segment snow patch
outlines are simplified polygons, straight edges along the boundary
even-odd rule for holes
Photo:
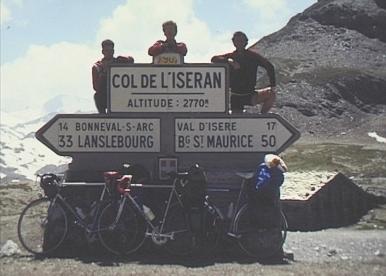
[[[1,247],[0,252],[0,257],[5,256],[9,257],[10,256],[17,255],[21,254],[21,252],[18,246],[15,242],[11,240],[7,240],[3,246]]]
[[[375,138],[377,142],[384,143],[386,143],[386,138],[383,137],[378,135],[376,132],[369,132],[368,135],[370,137]]]
[[[25,114],[12,114],[1,112],[0,145],[1,146],[0,163],[1,174],[0,178],[2,182],[10,182],[13,180],[36,179],[35,174],[43,167],[53,164],[59,168],[62,168],[71,161],[71,158],[57,155],[35,138],[35,132],[56,114],[45,114],[41,116],[34,117],[38,112],[31,111],[28,121]]]

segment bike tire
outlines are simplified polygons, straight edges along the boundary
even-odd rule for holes
[[[235,218],[234,225],[235,233],[239,236],[237,241],[239,246],[248,256],[262,259],[266,259],[276,255],[281,251],[286,238],[288,225],[284,213],[280,211],[281,218],[280,227],[276,228],[261,228],[251,225],[250,218],[247,209],[246,203],[238,212]]]
[[[187,256],[191,255],[196,247],[196,240],[193,233],[190,228],[188,220],[187,214],[181,205],[177,203],[171,207],[165,221],[165,224],[163,234],[173,234],[173,239],[169,239],[164,246],[167,251],[172,255],[179,256]]]
[[[221,219],[219,215],[215,212],[211,212],[205,207],[203,217],[203,231],[201,239],[199,243],[199,253],[205,255],[209,255],[213,254],[216,250],[219,244],[221,236]]]
[[[145,239],[145,229],[134,210],[125,202],[121,215],[117,218],[118,214],[119,204],[114,202],[109,204],[103,209],[99,218],[98,227],[98,235],[102,245],[109,251],[114,254],[119,256],[122,255],[128,255],[134,252],[141,247]]]
[[[52,203],[48,198],[44,197],[30,202],[24,209],[19,217],[17,229],[19,241],[26,250],[36,255],[48,255],[56,250],[63,242],[68,232],[68,220],[64,210],[58,203]]]

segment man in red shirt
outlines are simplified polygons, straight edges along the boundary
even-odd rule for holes
[[[215,63],[228,63],[230,66],[231,105],[232,112],[242,112],[244,105],[251,105],[262,104],[261,113],[267,113],[274,103],[276,96],[274,89],[276,84],[275,79],[275,73],[273,65],[265,58],[259,54],[250,50],[246,49],[248,42],[247,36],[242,32],[239,31],[234,33],[232,40],[236,50],[233,52],[212,57],[211,61]],[[255,91],[255,87],[257,78],[257,70],[258,66],[264,67],[267,72],[270,82],[270,86]]]
[[[125,57],[123,56],[114,57],[114,42],[108,39],[101,42],[103,58],[95,63],[92,68],[92,75],[93,89],[95,90],[94,99],[96,107],[99,113],[106,114],[107,102],[107,84],[108,86],[107,77],[107,72],[108,66],[114,63],[134,63],[134,59],[130,56]]]
[[[177,33],[177,24],[173,21],[167,21],[162,24],[163,31],[166,38],[166,40],[159,40],[156,42],[149,48],[148,53],[149,55],[154,57],[163,53],[169,53],[167,52],[182,54],[180,55],[185,56],[187,53],[187,48],[185,44],[181,42],[176,42],[175,37]]]

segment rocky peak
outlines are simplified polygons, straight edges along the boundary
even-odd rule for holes
[[[317,3],[305,11],[299,16],[299,20],[304,20],[308,18],[311,18],[323,25],[331,25],[338,28],[342,27],[343,28],[357,31],[362,34],[370,38],[377,38],[386,43],[386,1],[382,0],[322,0]]]
[[[384,0],[320,0],[303,12],[293,17],[284,28],[262,39],[255,44],[251,48],[261,53],[274,63],[278,80],[278,97],[275,112],[280,113],[288,119],[304,133],[333,135],[341,132],[348,133],[355,129],[364,132],[369,130],[378,131],[381,135],[386,136],[386,61],[386,12]],[[263,83],[258,82],[258,86],[263,86]],[[265,82],[264,77],[260,82]]]

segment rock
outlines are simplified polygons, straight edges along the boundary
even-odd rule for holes
[[[317,2],[302,13],[293,17],[285,27],[273,34],[266,36],[251,47],[265,56],[275,65],[278,87],[278,96],[275,106],[276,112],[288,120],[303,133],[318,135],[324,134],[342,136],[359,135],[367,135],[366,130],[374,128],[377,133],[381,133],[386,127],[386,121],[380,122],[379,118],[386,115],[386,54],[386,10],[380,6],[383,1],[365,0],[358,1],[348,0],[330,0]],[[265,77],[257,82],[257,87],[263,87],[265,83]],[[360,133],[352,133],[353,130]]]
[[[331,257],[337,255],[337,250],[333,249],[332,249],[328,251],[327,256]]]
[[[11,240],[7,240],[3,246],[1,248],[0,253],[0,257],[8,256],[17,255],[21,254],[21,252],[17,244]]]
[[[294,261],[294,253],[291,251],[286,250],[286,251],[283,252],[283,258],[288,259],[286,260]]]

